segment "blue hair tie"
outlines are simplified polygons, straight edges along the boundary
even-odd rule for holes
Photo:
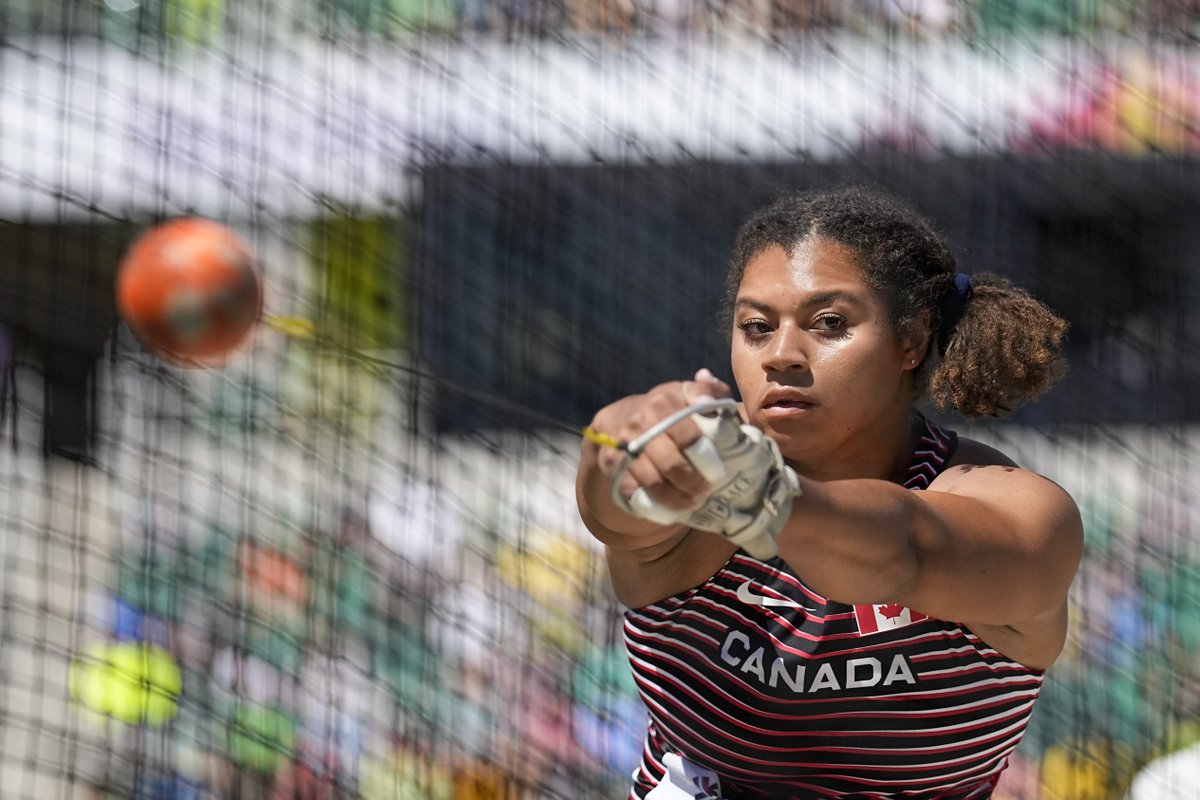
[[[941,305],[941,322],[937,339],[940,354],[944,354],[952,334],[963,315],[967,304],[973,293],[972,283],[968,275],[961,273],[954,273],[953,278],[954,290],[948,292]]]
[[[968,275],[961,273],[955,273],[954,278],[954,283],[959,297],[964,304],[972,296],[973,290],[971,281]]]

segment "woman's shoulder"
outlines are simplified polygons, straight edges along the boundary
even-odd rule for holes
[[[930,489],[960,493],[968,487],[1008,487],[1022,491],[1029,490],[1031,481],[1035,484],[1050,483],[1041,476],[1022,468],[1015,460],[994,446],[963,436],[956,436],[953,447],[943,467],[930,485]]]
[[[981,466],[996,465],[1016,468],[1020,466],[1015,461],[997,448],[979,441],[962,436],[957,436],[957,445],[947,464],[947,468],[972,465]]]
[[[995,447],[966,437],[959,437],[958,443],[946,465],[929,487],[933,490],[973,496],[1007,505],[1016,492],[1024,498],[1020,506],[1028,511],[1037,510],[1037,514],[1056,519],[1078,516],[1077,505],[1067,492],[1051,478],[1025,467]]]

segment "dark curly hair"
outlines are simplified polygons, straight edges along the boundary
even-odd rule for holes
[[[965,296],[956,283],[955,255],[930,223],[905,202],[873,187],[851,186],[827,191],[786,193],[748,218],[737,235],[727,276],[726,299],[722,318],[727,334],[732,328],[732,309],[744,271],[752,259],[772,245],[792,254],[799,243],[815,237],[831,240],[856,251],[865,282],[886,297],[892,328],[900,335],[927,319],[933,344],[915,375],[915,388],[942,409],[953,409],[967,416],[998,416],[1041,394],[1066,370],[1060,347],[1068,324],[1037,300],[1002,277],[986,273],[971,276],[972,287]]]

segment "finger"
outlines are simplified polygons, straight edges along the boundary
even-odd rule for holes
[[[632,489],[641,489],[654,501],[667,508],[678,510],[686,510],[694,508],[702,502],[706,494],[706,484],[697,483],[690,489],[681,488],[675,481],[681,481],[680,472],[675,470],[674,481],[660,470],[656,464],[643,454],[631,465],[626,477],[632,481]],[[622,490],[627,498],[633,493],[629,490]]]
[[[663,435],[651,442],[630,466],[630,471],[640,486],[646,488],[651,497],[672,508],[692,508],[702,502],[711,489],[710,483],[678,445]]]
[[[659,504],[650,498],[645,489],[638,487],[627,501],[631,512],[636,516],[663,525],[680,524],[680,513]]]
[[[711,484],[723,477],[725,470],[723,461],[715,447],[692,418],[684,418],[637,446],[638,456],[631,471],[653,493],[660,483],[673,487],[686,496],[704,494]],[[634,442],[663,419],[703,398],[695,394],[696,383],[684,381],[662,383],[643,396],[631,414],[620,420],[611,420],[616,425],[611,435],[623,441]],[[601,470],[610,477],[622,468],[623,455],[612,449],[597,454]],[[709,376],[707,386],[719,393],[728,393],[728,387],[702,370],[699,377]]]
[[[625,441],[632,441],[656,426],[661,421],[686,408],[695,401],[688,396],[689,382],[681,381],[661,385],[647,395],[646,401],[634,416],[629,419],[628,434]],[[654,437],[654,440],[665,439],[673,442],[681,450],[701,436],[702,432],[689,417],[684,417]]]
[[[596,453],[596,462],[602,474],[610,479],[622,468],[622,463],[628,457],[623,451],[613,448],[600,448]]]
[[[690,384],[691,388],[687,390],[690,402],[699,402],[698,397],[706,396],[710,399],[730,397],[732,393],[728,384],[718,378],[708,368],[700,368],[695,374]]]
[[[643,503],[649,502],[665,510],[678,513],[692,510],[700,504],[695,498],[680,492],[661,479],[651,478],[648,486],[640,485],[637,477],[627,472],[620,481],[618,491],[627,503],[632,504],[634,498],[639,497]]]

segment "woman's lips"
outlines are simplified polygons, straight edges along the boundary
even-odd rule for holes
[[[781,418],[802,415],[816,406],[812,403],[804,400],[794,399],[779,399],[762,404],[762,413],[766,416],[772,418]]]

